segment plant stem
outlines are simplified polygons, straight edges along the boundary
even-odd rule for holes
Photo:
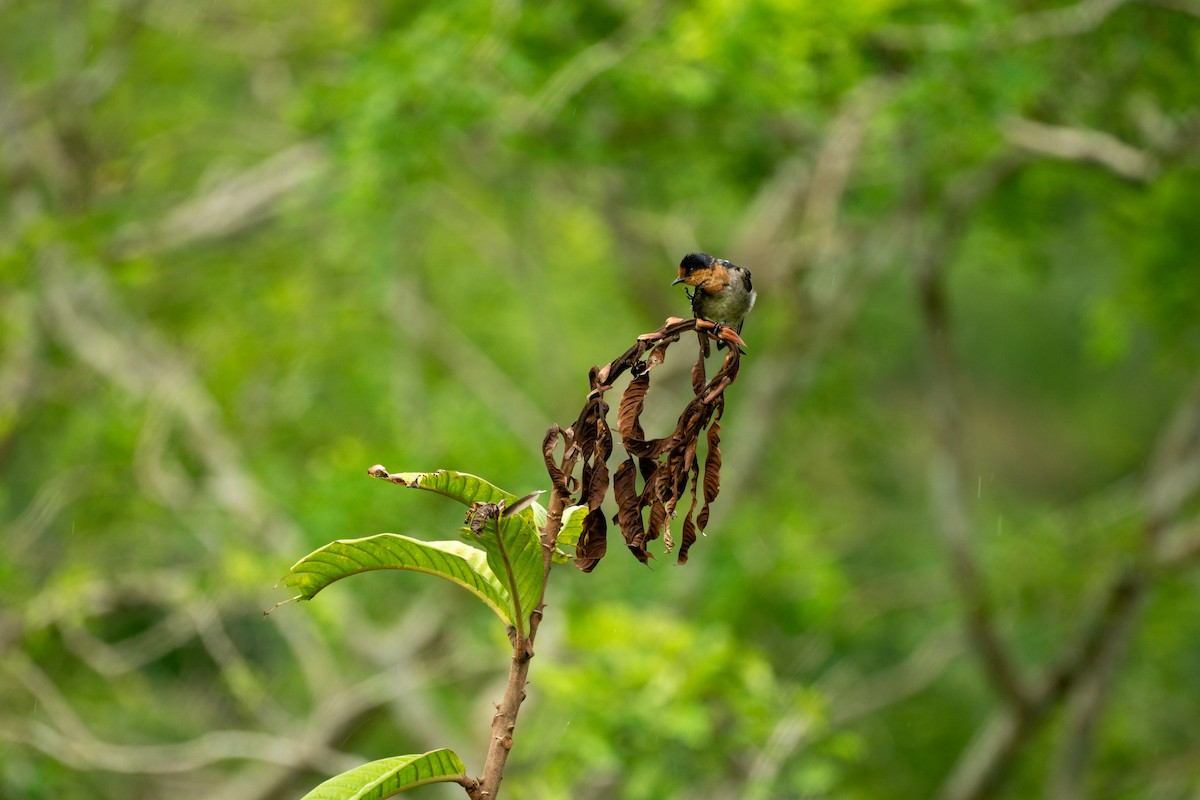
[[[523,639],[518,638],[514,651],[507,683],[503,697],[492,720],[492,734],[482,776],[475,792],[471,793],[472,800],[494,800],[498,795],[507,759],[512,746],[517,715],[525,695],[524,689],[532,654]]]
[[[544,578],[542,595],[530,619],[528,637],[516,637],[506,688],[492,721],[492,733],[482,775],[476,785],[466,788],[471,800],[496,800],[509,753],[512,747],[517,716],[525,696],[525,689],[530,662],[533,656],[533,643],[543,615],[545,592],[552,563],[552,555],[561,526],[566,499],[555,490],[551,495],[545,528],[541,531],[544,556]]]

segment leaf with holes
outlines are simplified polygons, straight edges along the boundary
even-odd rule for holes
[[[512,507],[519,500],[518,496],[505,491],[477,476],[450,470],[438,470],[433,472],[393,473],[387,476],[390,481],[407,487],[431,491],[452,498],[468,506],[478,503],[498,503],[503,500],[507,506]],[[519,512],[519,516],[526,518],[539,529],[545,522],[546,508],[536,503],[532,503],[529,508]]]

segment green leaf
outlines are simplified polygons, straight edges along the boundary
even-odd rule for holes
[[[582,505],[577,505],[566,508],[563,513],[561,527],[557,539],[554,559],[556,563],[565,563],[570,560],[571,554],[562,548],[567,547],[574,548],[577,542],[583,526],[583,521],[589,509]]]
[[[391,477],[403,479],[409,488],[418,488],[439,493],[468,505],[479,502],[486,503],[499,503],[502,499],[508,504],[514,503],[519,497],[502,490],[483,479],[474,475],[444,469],[432,472],[400,473],[393,473]]]
[[[586,505],[574,505],[565,509],[563,513],[561,527],[556,541],[560,544],[573,547],[577,542],[583,527],[583,522],[589,510]]]
[[[443,469],[432,472],[395,473],[391,474],[392,479],[402,479],[409,488],[416,488],[438,493],[456,500],[469,506],[475,503],[499,503],[502,499],[508,507],[514,505],[520,498],[495,486],[487,481],[472,474]],[[530,520],[531,524],[540,529],[545,522],[546,508],[534,502],[529,508],[520,512],[516,515]]]
[[[477,535],[468,528],[461,529],[465,535],[483,546],[490,569],[512,601],[512,616],[518,623],[514,626],[522,637],[526,634],[530,615],[542,597],[545,575],[540,536],[530,519],[519,514],[512,517],[492,519]]]
[[[303,800],[380,800],[409,789],[433,783],[452,782],[466,777],[466,768],[455,753],[447,749],[439,749],[423,754],[392,757],[368,763],[329,779],[304,796]]]
[[[478,534],[464,529],[469,545],[459,542],[428,542],[392,533],[350,540],[339,540],[319,549],[297,562],[281,582],[302,592],[291,600],[308,600],[331,583],[354,574],[380,569],[399,569],[429,573],[450,580],[475,594],[499,616],[506,626],[525,636],[531,613],[541,599],[544,586],[544,567],[537,521],[545,519],[546,509],[532,502],[513,516],[493,516]],[[469,506],[479,503],[516,506],[520,499],[473,475],[444,470],[428,473],[395,473],[388,478],[407,487],[436,492]]]
[[[309,600],[327,586],[343,578],[364,572],[382,569],[398,569],[428,573],[449,580],[473,593],[493,610],[507,626],[515,626],[512,600],[508,590],[489,566],[490,554],[463,542],[453,541],[427,542],[398,534],[385,533],[363,538],[335,541],[313,552],[296,563],[282,579],[284,585],[301,591],[293,600]]]

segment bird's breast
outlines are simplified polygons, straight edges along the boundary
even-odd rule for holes
[[[715,293],[704,292],[700,298],[699,311],[702,316],[712,321],[735,324],[741,320],[749,310],[753,302],[751,294],[735,284]]]

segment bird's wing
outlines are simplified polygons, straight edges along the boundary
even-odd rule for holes
[[[747,314],[754,304],[755,299],[750,270],[745,268],[739,268],[744,282],[746,291],[749,296],[749,306],[747,309]],[[737,327],[737,331],[740,336],[745,319],[745,314]]]

